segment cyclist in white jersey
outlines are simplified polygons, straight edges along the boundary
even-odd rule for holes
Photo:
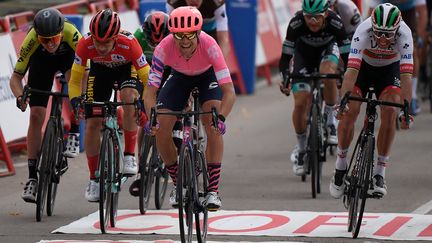
[[[420,108],[417,101],[417,78],[420,70],[420,66],[425,63],[424,56],[427,26],[428,17],[427,12],[426,0],[369,0],[369,14],[372,12],[373,8],[380,4],[387,2],[391,3],[398,7],[401,12],[404,21],[408,26],[411,29],[415,43],[414,54],[414,69],[412,81],[412,99],[410,111],[411,114],[415,115],[420,112]]]
[[[375,94],[378,99],[391,102],[411,101],[411,81],[413,70],[413,43],[411,31],[402,19],[400,11],[397,7],[389,3],[385,3],[377,6],[370,17],[360,24],[355,33],[352,40],[347,69],[345,73],[341,91],[342,95],[351,90],[351,95],[364,97],[370,86],[374,87]],[[338,127],[338,144],[335,174],[330,184],[330,193],[332,197],[339,198],[343,195],[345,186],[343,178],[347,169],[347,153],[354,134],[354,125],[360,110],[360,102],[350,101],[349,108],[345,110],[337,117],[340,121]],[[384,106],[380,108],[381,122],[377,139],[377,150],[378,154],[377,161],[374,167],[374,192],[384,196],[387,192],[385,181],[385,168],[389,161],[390,150],[395,136],[395,127],[394,123],[397,113],[395,108]],[[403,120],[400,128],[405,129],[409,128]]]
[[[360,12],[358,8],[355,4],[355,3],[350,0],[329,0],[330,8],[338,14],[342,21],[344,25],[346,33],[348,34],[350,38],[351,38],[355,31],[358,25],[361,23],[362,19]]]

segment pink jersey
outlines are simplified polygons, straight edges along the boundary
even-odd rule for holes
[[[231,76],[220,48],[214,39],[204,32],[200,32],[199,38],[197,47],[191,58],[188,60],[184,58],[175,43],[175,41],[172,35],[170,35],[163,39],[155,49],[152,62],[152,66],[150,71],[148,85],[158,87],[160,87],[164,66],[169,66],[176,71],[189,76],[196,76],[201,74],[208,70],[211,67],[213,67],[219,85],[232,82]]]

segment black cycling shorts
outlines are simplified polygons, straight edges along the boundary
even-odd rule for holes
[[[106,66],[98,63],[91,62],[90,66],[90,70],[89,77],[87,82],[86,95],[86,101],[97,101],[101,102],[110,100],[114,86],[115,82],[118,86],[119,90],[126,88],[135,88],[141,96],[143,89],[143,84],[138,78],[137,72],[136,72],[131,63],[126,64],[118,67],[112,68]],[[86,118],[94,117],[91,111],[87,107],[85,110]]]
[[[191,76],[185,75],[172,69],[172,72],[161,89],[157,99],[158,108],[163,108],[175,111],[181,111],[186,105],[193,87],[197,87],[199,91],[199,101],[201,105],[209,100],[222,100],[222,92],[216,78],[213,68],[210,68],[202,74],[195,76]]]
[[[373,87],[375,94],[378,99],[384,90],[389,87],[395,87],[400,90],[400,72],[399,61],[393,63],[389,65],[381,67],[377,67],[369,65],[363,59],[360,69],[355,86],[362,92],[361,94],[364,98],[369,90],[369,87]]]

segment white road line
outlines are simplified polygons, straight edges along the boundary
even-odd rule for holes
[[[426,214],[432,210],[432,200],[422,205],[413,211],[412,210],[412,214]]]

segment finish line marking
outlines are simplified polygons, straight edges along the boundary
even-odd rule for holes
[[[347,232],[347,224],[348,216],[346,212],[266,211],[219,211],[215,213],[209,213],[208,226],[208,235],[215,235],[273,236],[335,237],[341,237],[352,238],[351,232]],[[365,213],[363,219],[359,237],[388,240],[432,240],[432,215],[406,214],[387,213],[383,214],[375,213]],[[141,215],[138,210],[118,210],[116,228],[108,228],[108,234],[145,234],[178,235],[179,230],[178,223],[178,210],[148,210],[145,215]],[[97,234],[101,234],[99,226],[99,213],[95,212],[68,225],[56,229],[51,233]]]

